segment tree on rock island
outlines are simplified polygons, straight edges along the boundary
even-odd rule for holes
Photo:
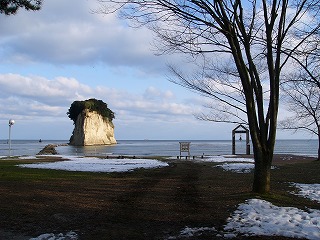
[[[79,114],[84,110],[87,109],[92,112],[93,111],[95,111],[105,118],[109,119],[111,122],[115,117],[114,112],[108,108],[107,104],[105,103],[101,100],[98,100],[93,98],[83,101],[74,101],[71,105],[67,113],[68,117],[75,123]]]
[[[290,66],[292,53],[298,48],[302,48],[319,30],[319,15],[320,6],[319,1],[297,0],[276,0],[272,1],[262,0],[141,0],[100,0],[102,13],[110,14],[118,11],[121,17],[128,19],[139,26],[148,26],[160,40],[158,46],[161,53],[180,52],[194,58],[201,72],[193,77],[185,77],[182,70],[171,67],[176,77],[175,82],[212,99],[221,105],[214,104],[219,113],[212,114],[211,121],[240,122],[247,122],[252,140],[255,163],[253,191],[259,193],[265,193],[270,191],[270,170],[274,152],[279,104],[279,84],[286,65]]]

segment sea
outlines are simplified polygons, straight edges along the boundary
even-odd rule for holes
[[[109,146],[72,146],[68,145],[68,140],[12,140],[10,145],[7,140],[0,140],[0,156],[34,156],[48,144],[54,144],[58,145],[56,149],[59,155],[70,156],[120,156],[118,155],[127,156],[180,156],[180,142],[190,142],[189,148],[191,156],[201,156],[232,155],[232,140],[118,140],[118,144]],[[290,154],[310,156],[317,156],[318,148],[318,141],[314,139],[305,139],[301,140],[276,140],[275,153],[278,154]],[[246,154],[246,142],[238,140],[236,143],[236,154]],[[188,152],[182,152],[181,155],[186,155]],[[252,152],[252,143],[251,145],[251,154]]]

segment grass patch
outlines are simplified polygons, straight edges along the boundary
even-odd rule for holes
[[[130,172],[118,173],[106,173],[72,172],[55,170],[19,168],[17,164],[33,163],[43,161],[51,161],[55,159],[41,158],[24,160],[0,160],[0,214],[1,229],[30,236],[35,236],[50,232],[63,232],[73,230],[79,234],[81,239],[164,239],[169,236],[177,236],[179,232],[187,226],[192,227],[214,227],[218,230],[222,228],[226,220],[239,204],[250,198],[257,198],[255,194],[251,193],[252,173],[242,174],[227,172],[213,166],[215,164],[178,160],[168,160],[169,167],[150,169],[138,169]],[[292,188],[288,182],[307,183],[320,183],[320,173],[319,162],[310,162],[302,164],[283,165],[272,171],[272,194],[257,196],[279,206],[293,206],[301,208],[307,207],[320,209],[320,204],[288,193]],[[220,239],[215,236],[210,236],[210,239]]]

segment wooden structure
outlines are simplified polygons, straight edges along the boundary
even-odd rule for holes
[[[180,160],[182,156],[182,153],[185,152],[187,153],[187,157],[190,157],[190,142],[179,142],[180,144]]]
[[[235,135],[238,133],[243,134],[241,133],[245,133],[246,139],[246,154],[248,155],[250,154],[250,150],[249,135],[249,130],[241,124],[236,127],[236,128],[232,130],[232,154],[235,155],[236,153],[235,148],[236,150],[235,143],[236,143],[235,139]],[[240,136],[240,140],[242,140],[241,138],[241,134]]]

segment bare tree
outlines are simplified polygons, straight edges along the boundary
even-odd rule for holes
[[[295,0],[263,0],[259,1],[253,0],[242,1],[238,0],[138,0],[99,0],[101,4],[101,12],[108,13],[120,10],[120,16],[131,20],[139,25],[145,25],[155,32],[159,40],[159,48],[163,53],[179,51],[195,57],[201,55],[204,59],[204,64],[216,62],[231,61],[240,82],[239,89],[244,98],[242,102],[237,103],[238,99],[231,99],[226,95],[221,95],[219,91],[215,91],[213,81],[206,77],[211,75],[204,72],[208,67],[203,67],[204,73],[201,78],[190,80],[180,72],[175,70],[178,84],[220,101],[228,106],[244,113],[248,122],[252,141],[255,161],[253,192],[265,193],[270,191],[270,172],[275,143],[278,113],[280,81],[282,70],[293,52],[319,29],[319,1]],[[284,47],[289,55],[282,54]],[[230,109],[224,112],[234,114]],[[238,88],[231,83],[230,87]]]
[[[318,160],[320,160],[320,67],[320,51],[319,46],[320,42],[318,40],[308,43],[307,47],[296,51],[292,57],[294,59],[298,69],[293,73],[289,75],[281,85],[281,89],[284,93],[283,96],[284,100],[288,105],[288,110],[293,113],[293,115],[279,122],[279,128],[282,129],[297,131],[301,130],[309,132],[316,135],[318,138]]]
[[[319,141],[318,150],[318,160],[320,160],[320,89],[314,84],[307,81],[293,81],[282,86],[282,88],[285,93],[285,99],[288,104],[288,110],[294,114],[290,117],[284,120],[279,122],[279,128],[283,129],[296,131],[301,130],[307,131],[317,136]]]
[[[233,123],[245,125],[248,125],[245,97],[239,74],[233,64],[228,61],[227,63],[213,62],[207,61],[201,65],[203,71],[195,73],[191,76],[187,76],[180,70],[176,67],[171,65],[169,68],[173,77],[168,80],[174,83],[183,86],[210,99],[210,102],[204,105],[209,111],[205,113],[196,113],[195,116],[200,120],[216,122]]]

